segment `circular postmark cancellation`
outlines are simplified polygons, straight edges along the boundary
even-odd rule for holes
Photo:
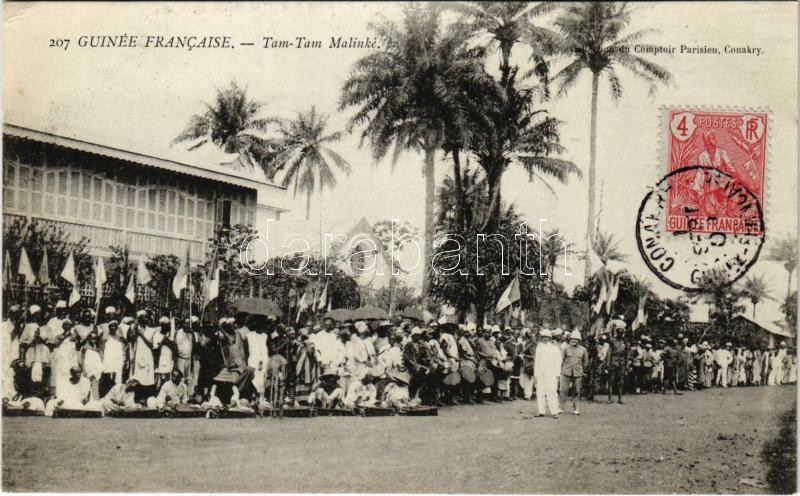
[[[680,168],[663,177],[643,199],[637,216],[636,235],[639,251],[648,267],[664,282],[672,287],[690,292],[700,292],[705,275],[712,272],[730,285],[741,278],[758,259],[764,240],[764,226],[763,209],[757,197],[738,179],[716,168],[697,165]]]

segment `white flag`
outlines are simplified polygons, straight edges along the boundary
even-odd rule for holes
[[[309,299],[307,295],[307,290],[305,290],[301,298],[298,302],[298,309],[296,318],[296,322],[299,322],[301,313],[309,306]]]
[[[327,280],[324,288],[320,296],[319,296],[316,308],[319,309],[324,309],[328,299],[328,282]]]
[[[602,308],[602,307],[606,300],[607,296],[607,286],[605,277],[600,276],[600,280],[601,288],[596,302],[593,306],[592,309],[594,313],[599,314]]]
[[[606,313],[610,315],[612,307],[617,297],[619,286],[619,276],[616,274],[611,274],[609,278],[609,289],[608,296],[606,302]]]
[[[35,285],[37,280],[26,251],[24,247],[21,250],[20,260],[17,273],[25,277],[25,283],[28,285]]]
[[[72,307],[76,303],[80,302],[81,298],[81,296],[76,287],[73,284],[72,289],[70,295],[68,306]]]
[[[75,264],[73,255],[71,251],[66,261],[65,265],[60,274],[60,277],[72,284],[74,287],[77,283]]]
[[[639,300],[639,305],[637,315],[635,319],[632,324],[632,330],[635,330],[642,326],[646,325],[647,317],[645,313],[644,307],[647,299],[647,295],[642,295]]]
[[[107,279],[104,264],[102,257],[97,257],[97,261],[95,269],[95,281],[96,297],[96,301],[99,302],[102,297],[103,293],[103,286]]]
[[[138,263],[137,271],[136,276],[136,283],[141,285],[145,285],[149,283],[152,279],[150,273],[146,267],[144,259],[140,259]]]
[[[135,303],[136,293],[136,287],[133,274],[131,272],[129,279],[126,291],[125,296],[132,304]]]
[[[189,253],[187,249],[187,256],[185,262],[181,262],[178,267],[172,283],[172,289],[174,294],[176,298],[180,298],[182,290],[188,287],[187,281],[189,273],[189,266],[188,268],[189,261],[188,257]]]
[[[213,272],[211,277],[207,279],[207,280],[204,286],[204,295],[205,305],[207,305],[213,300],[218,297],[219,291],[220,268],[218,266]]]

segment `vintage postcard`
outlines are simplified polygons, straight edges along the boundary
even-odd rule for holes
[[[2,3],[2,321],[2,490],[9,492],[105,492],[531,494],[782,494],[797,493],[798,125],[798,4],[794,2],[340,2],[74,2]]]

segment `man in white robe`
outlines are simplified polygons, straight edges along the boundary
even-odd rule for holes
[[[8,311],[7,317],[2,323],[2,329],[0,329],[2,336],[3,370],[2,380],[3,390],[3,397],[10,400],[17,396],[17,392],[15,382],[15,373],[11,363],[20,358],[20,350],[19,341],[21,310],[18,305],[12,305]]]

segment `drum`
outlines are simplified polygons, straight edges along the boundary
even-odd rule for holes
[[[461,375],[458,371],[454,371],[449,373],[444,377],[443,384],[449,386],[455,386],[461,383]]]
[[[460,370],[460,374],[463,380],[470,384],[474,383],[476,379],[476,376],[473,362],[464,361],[461,365]]]
[[[495,379],[493,372],[489,369],[485,367],[480,367],[477,372],[477,376],[480,381],[484,387],[490,387],[494,385]]]

